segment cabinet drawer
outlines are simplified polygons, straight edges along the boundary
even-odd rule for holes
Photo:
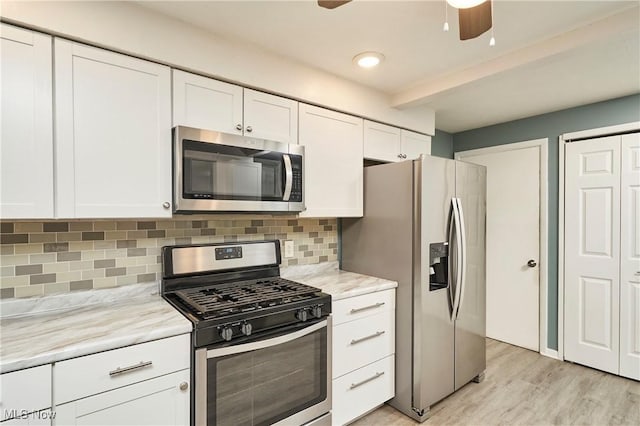
[[[56,363],[54,369],[54,392],[55,404],[60,404],[148,379],[180,370],[190,368],[190,335],[186,334],[173,337],[81,357]]]
[[[395,289],[390,289],[384,291],[376,292],[332,302],[332,307],[333,321],[334,326],[342,323],[377,314],[381,312],[395,309]]]
[[[342,425],[350,421],[394,397],[395,377],[394,354],[383,359],[352,372],[332,381],[332,425]]]
[[[385,357],[394,353],[395,342],[394,311],[387,311],[364,319],[338,325],[333,328],[333,347],[332,356],[333,378],[336,378],[365,365]]]
[[[187,426],[189,422],[189,404],[190,400],[189,379],[189,370],[184,370],[166,375],[68,403],[56,406],[56,425],[96,425],[125,426],[129,425],[144,426]]]
[[[3,420],[14,417],[21,414],[41,410],[51,407],[51,392],[52,388],[51,377],[51,364],[21,370],[0,375],[0,419]]]

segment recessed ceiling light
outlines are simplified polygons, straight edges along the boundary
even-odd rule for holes
[[[485,2],[487,0],[446,0],[448,4],[455,8],[461,9],[470,8],[477,6]]]
[[[359,66],[363,68],[371,68],[376,66],[384,60],[384,56],[380,53],[376,52],[364,52],[357,55],[353,58],[353,62]]]

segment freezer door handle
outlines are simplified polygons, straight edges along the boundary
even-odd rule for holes
[[[462,276],[461,265],[463,264],[462,259],[463,254],[461,225],[459,205],[458,203],[459,199],[457,198],[452,198],[453,214],[453,218],[455,238],[456,248],[456,261],[452,268],[455,272],[455,288],[451,290],[453,294],[451,316],[451,321],[455,321],[457,317],[458,307],[460,302],[460,298],[462,282]]]
[[[454,246],[453,238],[454,234],[455,198],[451,198],[451,210],[449,220],[449,226],[447,238],[449,251],[448,258],[447,290],[448,294],[449,303],[452,309],[454,305],[454,280],[452,256],[453,254],[452,250]]]
[[[458,296],[458,302],[455,317],[457,319],[459,314],[459,310],[462,305],[464,298],[466,283],[467,252],[466,241],[466,225],[464,217],[464,213],[462,204],[462,200],[458,197],[457,201],[460,226],[461,255],[459,260],[460,274],[460,288]]]

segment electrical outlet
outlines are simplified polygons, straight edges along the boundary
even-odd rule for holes
[[[286,258],[290,258],[294,256],[294,242],[291,240],[285,240],[284,245],[284,257]]]

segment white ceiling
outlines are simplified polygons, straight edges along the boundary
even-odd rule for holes
[[[486,33],[476,39],[462,42],[458,38],[457,10],[448,7],[450,32],[442,32],[445,10],[445,1],[379,1],[355,0],[332,11],[318,7],[315,1],[183,1],[139,2],[143,6],[184,21],[230,40],[248,43],[274,53],[370,87],[389,95],[391,104],[398,108],[410,108],[416,105],[428,105],[436,111],[436,127],[449,132],[456,132],[640,92],[640,1],[520,1],[498,0],[494,2],[494,24],[496,47],[488,46],[490,34]],[[385,54],[386,60],[376,69],[364,70],[352,65],[353,56],[369,49]]]

